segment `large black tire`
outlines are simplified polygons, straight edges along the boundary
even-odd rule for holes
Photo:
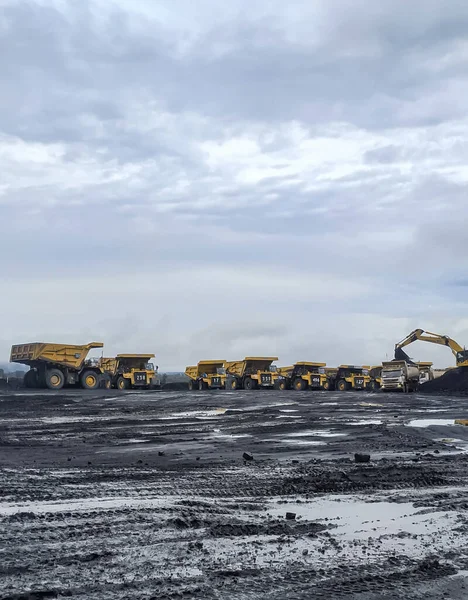
[[[65,377],[62,371],[58,369],[48,369],[45,374],[45,380],[47,388],[54,390],[59,390],[63,388],[65,384]]]
[[[323,383],[322,388],[323,390],[328,391],[331,389],[331,384],[329,379],[325,379]]]
[[[376,384],[377,383],[373,380],[371,380],[368,384],[367,389],[371,391],[375,391],[377,389]]]
[[[296,378],[294,382],[293,387],[295,391],[304,391],[307,387],[307,383],[304,379],[300,378]]]
[[[343,379],[341,379],[336,382],[336,390],[341,391],[346,391],[348,386],[347,387],[347,382]]]
[[[283,379],[276,382],[275,387],[277,390],[284,391],[287,389],[287,381],[284,379]]]
[[[195,384],[193,380],[190,380],[188,383],[188,390],[190,391],[194,391],[195,389]]]
[[[38,388],[39,386],[38,374],[36,370],[34,369],[30,369],[29,371],[25,373],[23,380],[24,386],[27,388],[31,389]]]
[[[123,376],[119,376],[116,382],[116,388],[121,391],[127,390],[129,386],[129,382],[128,379],[124,378]]]
[[[111,389],[112,387],[112,382],[111,378],[109,374],[105,373],[106,374],[101,375],[100,382],[100,387],[104,389]]]
[[[246,377],[244,381],[244,389],[247,390],[252,390],[256,389],[256,381],[249,377]]]
[[[88,390],[95,390],[99,388],[100,384],[101,375],[97,372],[93,370],[86,370],[81,374],[80,379],[80,383],[82,388]]]
[[[199,391],[203,391],[207,389],[207,385],[201,378],[198,383],[198,387]]]
[[[237,390],[238,388],[238,383],[237,379],[233,378],[228,383],[227,388],[231,390]]]

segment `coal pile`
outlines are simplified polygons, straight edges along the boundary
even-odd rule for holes
[[[420,387],[420,391],[424,393],[449,393],[468,394],[468,367],[459,367],[457,368],[451,369],[441,376],[433,380],[427,382]]]

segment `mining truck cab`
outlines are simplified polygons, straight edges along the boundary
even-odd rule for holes
[[[421,385],[425,383],[434,379],[433,364],[432,362],[426,362],[418,362],[417,364],[419,371],[419,384]]]
[[[224,389],[226,386],[226,375],[225,360],[207,360],[203,361],[199,361],[197,365],[187,367],[185,371],[186,376],[189,378],[188,389],[192,391],[197,389],[201,391],[208,389]]]
[[[293,369],[290,376],[292,388],[297,391],[301,391],[309,389],[329,389],[329,379],[325,371],[326,363],[301,361],[294,364]]]
[[[367,372],[367,370],[362,367],[351,365],[339,365],[337,373],[335,387],[339,391],[344,391],[352,389],[355,390],[363,390],[367,388],[371,379]]]
[[[119,390],[134,389],[146,389],[150,387],[155,376],[156,370],[153,363],[149,362],[156,356],[153,354],[120,354],[113,358],[104,358],[100,359],[99,365],[104,373],[105,381],[105,387],[110,388],[115,388]]]
[[[239,389],[253,390],[259,388],[272,388],[277,386],[277,384],[283,377],[277,366],[271,363],[279,359],[276,357],[247,357],[242,361],[234,361],[226,363],[227,383],[227,387],[232,390]]]

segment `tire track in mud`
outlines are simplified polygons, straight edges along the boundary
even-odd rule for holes
[[[0,598],[66,597],[106,600],[192,597],[242,599],[267,598],[353,598],[363,600],[418,597],[418,589],[425,586],[425,599],[439,598],[444,585],[450,586],[454,598],[462,598],[463,583],[450,579],[457,570],[468,566],[464,540],[468,529],[467,456],[451,453],[427,431],[405,427],[405,422],[427,410],[458,416],[459,407],[436,398],[425,401],[390,397],[386,406],[379,395],[344,394],[337,406],[334,395],[304,393],[278,394],[138,394],[113,398],[108,396],[44,395],[0,400],[4,417],[0,430],[0,502]],[[390,450],[395,454],[358,466],[351,461],[352,452],[366,449],[373,453]],[[253,461],[243,465],[242,452],[247,449],[255,455]],[[344,518],[350,507],[359,517],[355,523]],[[178,454],[177,446],[190,443],[190,449]],[[298,516],[286,521],[285,513],[292,510]],[[360,405],[371,398],[377,406]],[[131,441],[151,438],[147,445]],[[391,505],[399,509],[391,518]]]

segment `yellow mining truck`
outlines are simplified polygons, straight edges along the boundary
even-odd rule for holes
[[[335,389],[339,391],[344,391],[352,389],[355,390],[363,390],[367,388],[371,380],[370,376],[366,374],[366,370],[362,367],[350,365],[340,365],[337,370],[335,382]]]
[[[278,369],[281,375],[286,370],[286,386],[279,385],[279,389],[293,388],[294,390],[299,391],[310,389],[329,389],[329,379],[325,371],[326,363],[301,361],[296,363],[291,367],[285,367]]]
[[[253,390],[259,387],[271,388],[276,386],[278,381],[283,378],[275,366],[271,364],[279,358],[275,357],[247,357],[241,361],[226,362],[227,387],[232,390],[240,388],[248,390]]]
[[[153,354],[119,354],[114,358],[100,358],[99,365],[104,374],[105,388],[115,388],[121,390],[142,388],[145,389],[149,388],[156,373],[156,369],[150,360],[156,356]]]
[[[381,388],[382,384],[382,365],[378,365],[376,366],[363,366],[364,374],[369,375],[370,379],[367,388],[371,390],[377,390]]]
[[[86,360],[90,350],[103,347],[103,343],[97,342],[92,342],[86,345],[55,344],[49,343],[36,342],[27,344],[13,345],[11,351],[10,362],[24,364],[31,368],[24,376],[24,386],[30,388],[40,388],[45,387],[58,391],[66,385],[79,385],[84,389],[94,390],[100,386],[102,372],[95,360]]]
[[[225,389],[226,385],[226,379],[225,360],[207,360],[203,361],[199,361],[196,366],[188,366],[185,371],[185,374],[189,377],[188,388],[191,391],[198,389],[199,390],[214,389]]]

